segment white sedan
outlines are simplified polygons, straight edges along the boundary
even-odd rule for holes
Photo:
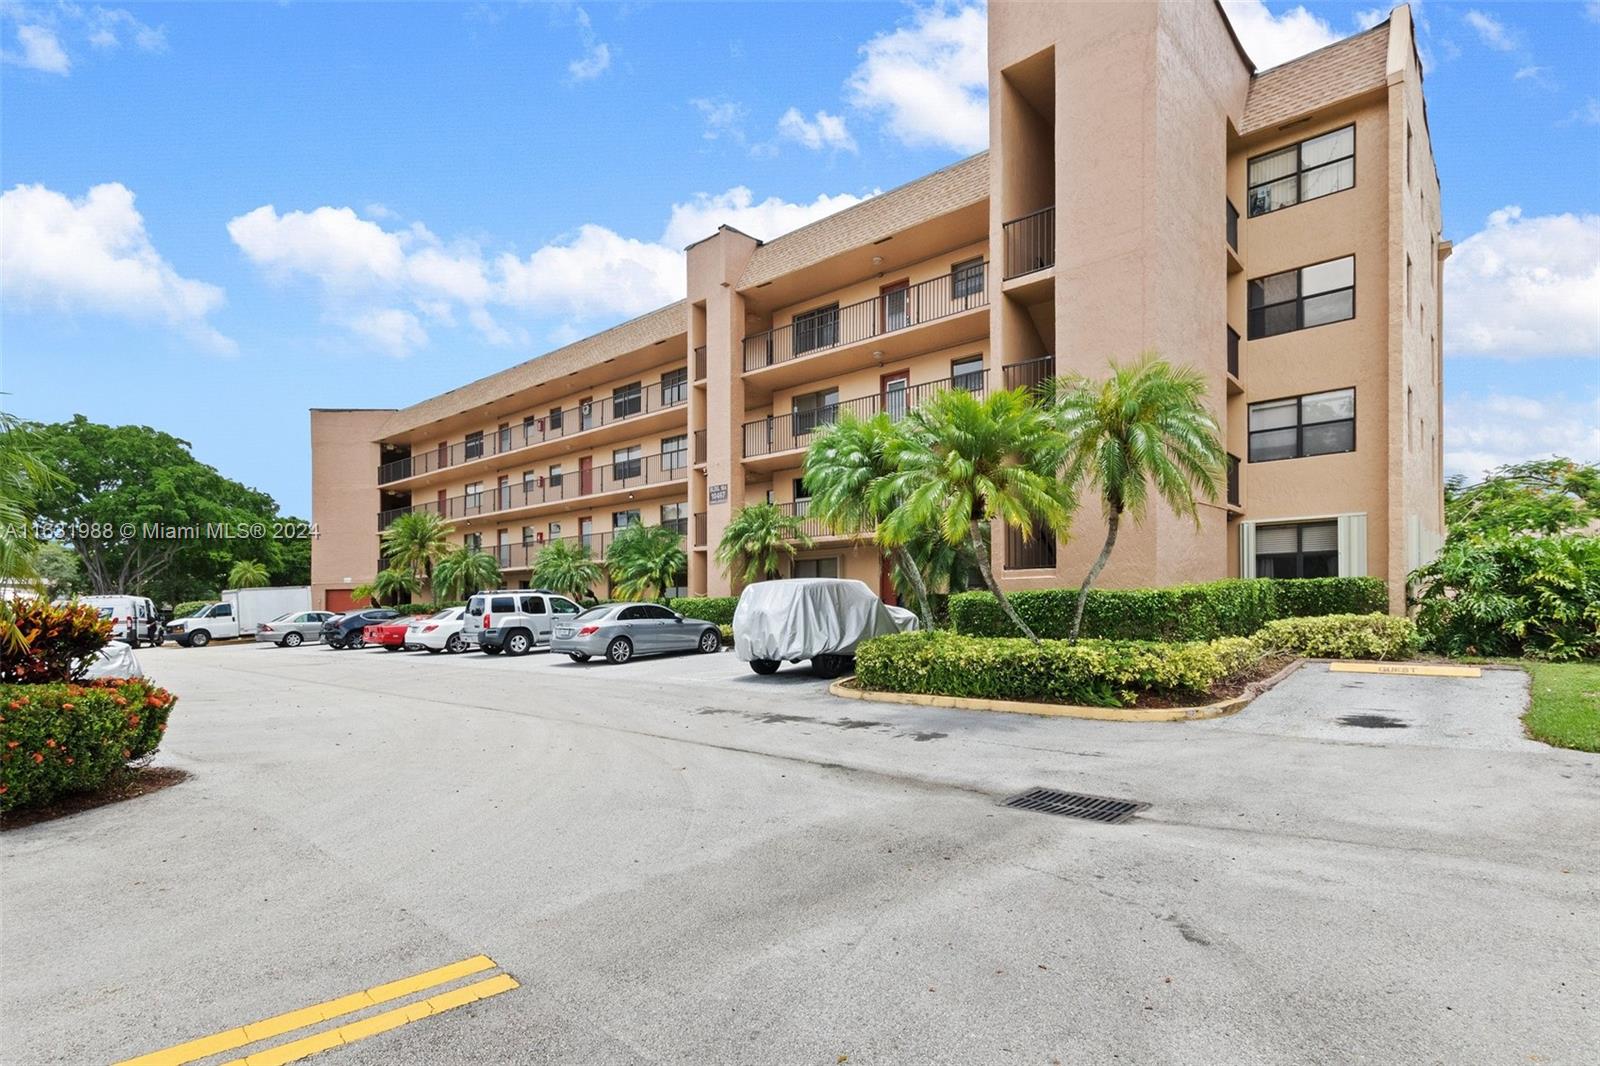
[[[465,618],[465,607],[455,607],[442,610],[433,615],[414,619],[409,624],[405,639],[405,648],[421,647],[434,654],[442,652],[458,653],[468,650],[471,646],[461,633]]]

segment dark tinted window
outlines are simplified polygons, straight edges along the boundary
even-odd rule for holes
[[[522,596],[521,601],[521,611],[524,613],[537,615],[546,613],[545,602],[542,596]]]
[[[491,611],[497,613],[505,613],[515,611],[514,597],[494,597],[491,602]]]
[[[630,606],[622,610],[618,616],[618,620],[622,621],[641,620],[648,618],[647,608],[642,606]]]
[[[667,608],[657,605],[644,605],[639,608],[643,613],[641,617],[651,619],[672,620],[676,618],[676,613]]]

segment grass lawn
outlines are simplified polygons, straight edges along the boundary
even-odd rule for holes
[[[1522,661],[1518,663],[1531,674],[1531,704],[1523,720],[1531,737],[1552,745],[1590,752],[1600,752],[1600,663],[1553,663]]]

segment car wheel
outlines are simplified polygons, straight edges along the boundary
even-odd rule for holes
[[[532,640],[526,632],[518,630],[508,635],[506,641],[506,650],[509,655],[520,656],[528,653],[532,646]]]
[[[456,633],[449,636],[445,642],[444,650],[452,654],[456,654],[465,651],[467,646],[460,634]]]
[[[814,657],[811,661],[811,670],[813,675],[826,679],[834,679],[840,677],[848,671],[851,663],[851,657],[831,654]]]
[[[210,636],[208,632],[204,630],[197,630],[191,634],[189,640],[190,646],[197,647],[204,647],[210,642]]]
[[[573,662],[580,663],[587,662],[591,657],[588,653],[582,652],[570,652],[569,657]]]
[[[777,660],[765,659],[758,659],[750,661],[750,666],[753,671],[759,675],[765,676],[774,674],[778,669],[780,664]]]
[[[618,637],[611,641],[606,650],[606,657],[609,662],[619,665],[625,663],[631,659],[634,652],[634,648],[630,640],[625,637]]]
[[[361,650],[365,648],[365,642],[364,635],[358,633],[354,633],[345,641],[345,647],[354,650]]]
[[[285,635],[281,643],[284,647],[299,647],[303,641],[303,637],[300,633],[292,631]]]
[[[702,633],[698,643],[698,648],[701,653],[713,653],[721,650],[721,636],[718,630],[708,629]]]

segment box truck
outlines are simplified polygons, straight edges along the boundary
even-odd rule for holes
[[[309,586],[290,587],[267,587],[223,590],[221,601],[209,604],[187,617],[173,620],[166,628],[166,634],[182,646],[203,647],[212,640],[254,636],[258,625],[288,613],[311,610],[311,591]]]

